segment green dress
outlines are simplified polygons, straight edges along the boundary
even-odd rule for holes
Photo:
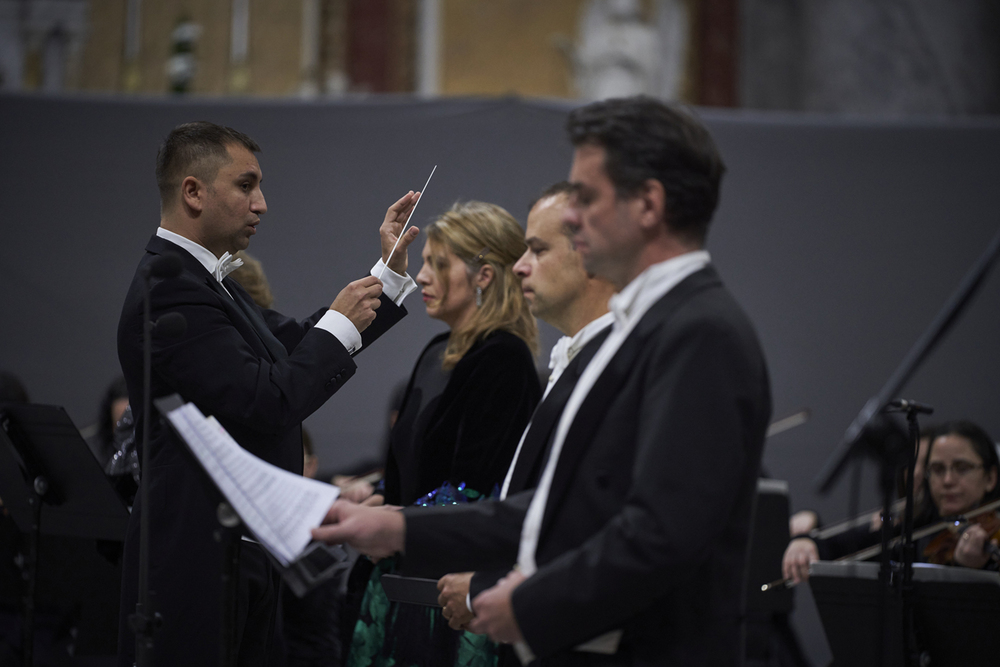
[[[381,575],[396,573],[398,557],[378,561],[367,583],[346,663],[347,667],[425,667],[430,665],[452,667],[496,667],[498,661],[497,645],[485,636],[463,631],[457,632],[451,629],[440,608],[392,602],[387,598],[380,581]],[[447,483],[416,503],[420,505],[440,505],[477,499],[481,495],[469,489],[455,490]],[[452,501],[456,494],[462,500]]]

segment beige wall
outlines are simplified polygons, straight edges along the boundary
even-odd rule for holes
[[[441,93],[449,95],[495,95],[510,94],[557,97],[574,97],[569,63],[554,44],[560,36],[575,40],[579,13],[584,0],[442,0]]]
[[[122,73],[122,55],[124,44],[126,6],[127,0],[90,0],[90,19],[87,37],[81,55],[80,69],[78,75],[78,87],[83,90],[96,91],[111,91],[120,89]]]
[[[250,80],[248,93],[269,96],[294,94],[298,89],[300,81],[302,12],[301,0],[250,0],[250,41],[249,52]]]
[[[89,36],[82,54],[79,89],[91,91],[126,91],[155,94],[169,92],[166,64],[172,52],[171,33],[182,18],[188,18],[202,27],[202,33],[195,49],[198,66],[190,91],[197,94],[222,94],[233,92],[261,95],[288,95],[298,90],[300,70],[302,4],[296,0],[250,0],[249,51],[246,65],[247,85],[234,87],[234,69],[230,63],[231,2],[227,0],[143,0],[141,12],[140,54],[133,67],[124,62],[124,49],[127,0],[91,0],[91,16]]]

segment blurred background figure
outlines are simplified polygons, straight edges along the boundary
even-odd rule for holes
[[[81,429],[81,433],[95,457],[104,469],[117,451],[115,440],[115,430],[129,405],[128,393],[124,378],[119,375],[107,387],[102,396],[98,410],[97,421],[89,426]]]
[[[234,255],[236,259],[242,260],[243,264],[229,275],[246,290],[257,305],[264,309],[273,309],[274,298],[267,278],[260,261],[243,249]]]

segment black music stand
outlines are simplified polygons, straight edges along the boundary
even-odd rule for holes
[[[0,496],[20,531],[29,535],[29,551],[26,564],[28,577],[24,608],[23,645],[23,665],[33,664],[34,614],[39,539],[41,534],[119,541],[123,541],[128,521],[128,510],[105,476],[101,466],[63,408],[57,406],[0,403]]]
[[[995,632],[1000,622],[1000,574],[959,567],[915,564],[913,570],[913,607],[920,630],[917,648],[922,659],[925,655],[935,667],[943,667],[989,664],[989,657],[1000,655],[1000,633]],[[879,564],[863,562],[820,562],[812,563],[809,581],[837,667],[877,665],[883,638],[878,631],[880,597]],[[903,665],[902,622],[890,624],[893,633],[884,664]]]
[[[1000,574],[960,567],[914,564],[913,583],[916,600],[915,610],[916,618],[921,634],[919,638],[935,667],[958,667],[995,662],[1000,654],[1000,633],[996,632],[1000,624]]]
[[[887,603],[879,576],[880,564],[864,562],[833,562],[819,561],[811,565],[809,583],[834,660],[831,667],[899,667],[903,666],[902,622],[897,597],[890,598],[897,608],[889,611],[889,615],[900,622],[881,624],[885,613],[882,605]]]

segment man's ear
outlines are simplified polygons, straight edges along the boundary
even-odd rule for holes
[[[181,201],[186,209],[194,216],[198,214],[203,210],[205,202],[205,187],[200,180],[192,176],[186,176],[181,184]]]
[[[637,194],[637,203],[640,208],[640,221],[642,226],[647,229],[654,229],[664,224],[666,203],[666,198],[663,184],[657,179],[650,178],[645,181]]]
[[[477,287],[480,287],[484,289],[491,283],[495,275],[493,267],[489,264],[485,264],[480,268],[475,281]]]

